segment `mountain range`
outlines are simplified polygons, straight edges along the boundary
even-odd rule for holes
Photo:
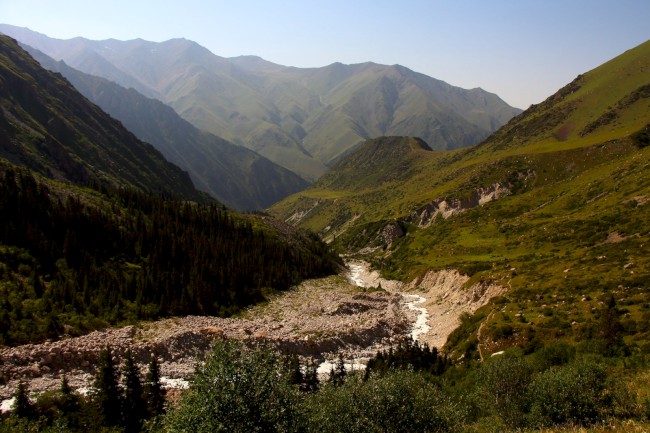
[[[0,31],[80,71],[105,78],[159,100],[170,106],[182,117],[198,128],[253,150],[311,182],[318,178],[338,159],[366,139],[386,135],[408,135],[421,137],[432,149],[453,149],[476,144],[521,111],[509,106],[497,96],[481,89],[464,90],[398,65],[388,66],[371,63],[348,65],[337,63],[321,68],[299,68],[280,66],[253,56],[230,58],[219,57],[196,43],[185,39],[175,39],[159,43],[141,40],[121,41],[113,40],[93,41],[82,38],[66,40],[53,39],[23,28],[1,24]]]
[[[141,140],[150,143],[170,161],[189,173],[196,187],[200,190],[208,193],[233,209],[244,211],[264,209],[283,198],[308,186],[307,182],[295,174],[251,150],[231,143],[212,134],[199,130],[176,114],[172,108],[155,99],[146,97],[133,89],[127,89],[109,80],[80,72],[61,61],[55,61],[38,50],[25,46],[26,50],[45,68],[60,73],[70,81],[78,91],[122,123]]]
[[[615,301],[624,303],[629,320],[643,324],[648,300],[650,223],[650,40],[591,71],[581,75],[541,103],[515,117],[479,145],[450,152],[433,151],[416,138],[382,137],[367,141],[306,190],[288,198],[270,208],[270,213],[295,225],[310,228],[348,254],[360,255],[382,269],[385,275],[400,279],[421,278],[425,272],[455,269],[486,285],[496,283],[509,288],[507,297],[481,309],[449,338],[447,350],[463,354],[469,342],[480,340],[487,354],[514,346],[527,350],[561,337],[577,344],[591,337],[603,300],[612,295]],[[647,341],[647,335],[640,336],[630,331],[628,342]]]

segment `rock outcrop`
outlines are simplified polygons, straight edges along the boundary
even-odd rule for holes
[[[463,199],[442,199],[436,200],[410,214],[407,220],[416,223],[418,227],[423,228],[431,226],[437,218],[446,219],[478,206],[483,205],[489,202],[510,194],[511,190],[511,185],[506,182],[493,184],[489,187],[476,189],[470,196]]]

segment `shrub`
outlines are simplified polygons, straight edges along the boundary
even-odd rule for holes
[[[165,431],[202,432],[289,432],[298,430],[299,390],[290,384],[285,362],[266,347],[248,349],[240,343],[228,341],[218,341],[202,367],[197,368],[196,376],[188,392],[184,394],[178,407],[168,415],[165,424]]]
[[[326,385],[319,393],[310,395],[306,403],[306,412],[309,418],[308,429],[315,432],[427,432],[442,432],[451,430],[456,423],[462,422],[457,409],[443,395],[441,391],[419,374],[409,371],[393,371],[381,376],[372,375],[367,381],[363,381],[361,375],[354,376],[340,386]]]
[[[533,425],[540,426],[569,423],[586,424],[594,422],[602,417],[611,403],[611,399],[606,390],[606,381],[607,377],[604,369],[597,364],[586,362],[581,362],[558,367],[554,367],[538,375],[533,381],[529,389],[529,396],[531,404],[530,420]]]
[[[524,359],[518,357],[505,356],[492,359],[482,365],[478,372],[477,381],[480,391],[486,398],[486,403],[497,412],[510,427],[517,427],[523,425],[525,418],[525,412],[527,404],[526,390],[531,380],[532,374],[532,369]]]

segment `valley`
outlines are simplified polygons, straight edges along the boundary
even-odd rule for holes
[[[237,317],[221,318],[202,316],[176,317],[119,328],[96,331],[84,336],[0,349],[0,399],[10,399],[20,381],[25,381],[34,394],[57,389],[64,374],[73,388],[84,390],[90,388],[98,353],[108,345],[120,358],[130,349],[135,360],[144,367],[153,353],[159,358],[164,383],[183,387],[193,377],[195,364],[204,358],[215,339],[239,340],[253,346],[263,342],[285,354],[297,354],[305,359],[312,358],[323,364],[319,371],[324,381],[337,356],[342,353],[348,365],[360,365],[375,354],[408,337],[427,343],[444,341],[457,324],[461,312],[470,312],[484,304],[499,291],[486,292],[482,297],[469,299],[450,294],[460,287],[453,280],[460,276],[446,276],[406,285],[396,281],[385,280],[365,262],[351,260],[345,273],[327,278],[307,280],[288,292],[277,295],[267,302],[250,308]]]
[[[220,57],[192,40],[53,39],[28,29],[0,24],[0,30],[19,39],[0,35],[0,402],[0,432],[116,429],[121,432],[230,431],[415,431],[478,433],[619,426],[648,424],[650,413],[650,40],[580,75],[541,102],[521,111],[481,88],[462,89],[398,65],[333,63],[324,67],[285,67],[254,56]],[[169,396],[151,391],[161,383]]]

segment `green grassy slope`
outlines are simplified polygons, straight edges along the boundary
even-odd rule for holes
[[[584,343],[595,335],[603,299],[611,294],[624,309],[626,341],[644,347],[650,340],[650,294],[650,253],[650,148],[648,144],[650,113],[650,41],[581,76],[544,102],[522,113],[478,146],[451,152],[414,152],[403,146],[401,159],[387,152],[383,164],[376,161],[369,171],[362,163],[372,145],[366,144],[309,189],[273,206],[271,213],[315,230],[342,250],[353,253],[369,245],[381,248],[366,256],[391,276],[407,280],[431,269],[457,268],[478,280],[495,281],[510,288],[507,297],[478,311],[448,343],[450,350],[462,350],[462,345],[476,337],[479,324],[486,320],[481,344],[491,352],[515,345],[531,350],[538,342],[561,337]],[[447,219],[422,217],[424,211],[443,200],[464,208],[463,212]],[[377,234],[391,221],[397,222],[408,234],[387,246]],[[477,196],[498,184],[510,191],[493,202],[478,205]]]
[[[188,175],[169,162],[153,147],[140,141],[117,121],[109,116],[77,92],[67,80],[44,69],[9,37],[1,36],[0,42],[0,110],[0,156],[12,162],[51,177],[82,183],[97,181],[119,186],[133,186],[143,190],[167,193],[179,198],[204,201],[207,197],[195,189]]]

